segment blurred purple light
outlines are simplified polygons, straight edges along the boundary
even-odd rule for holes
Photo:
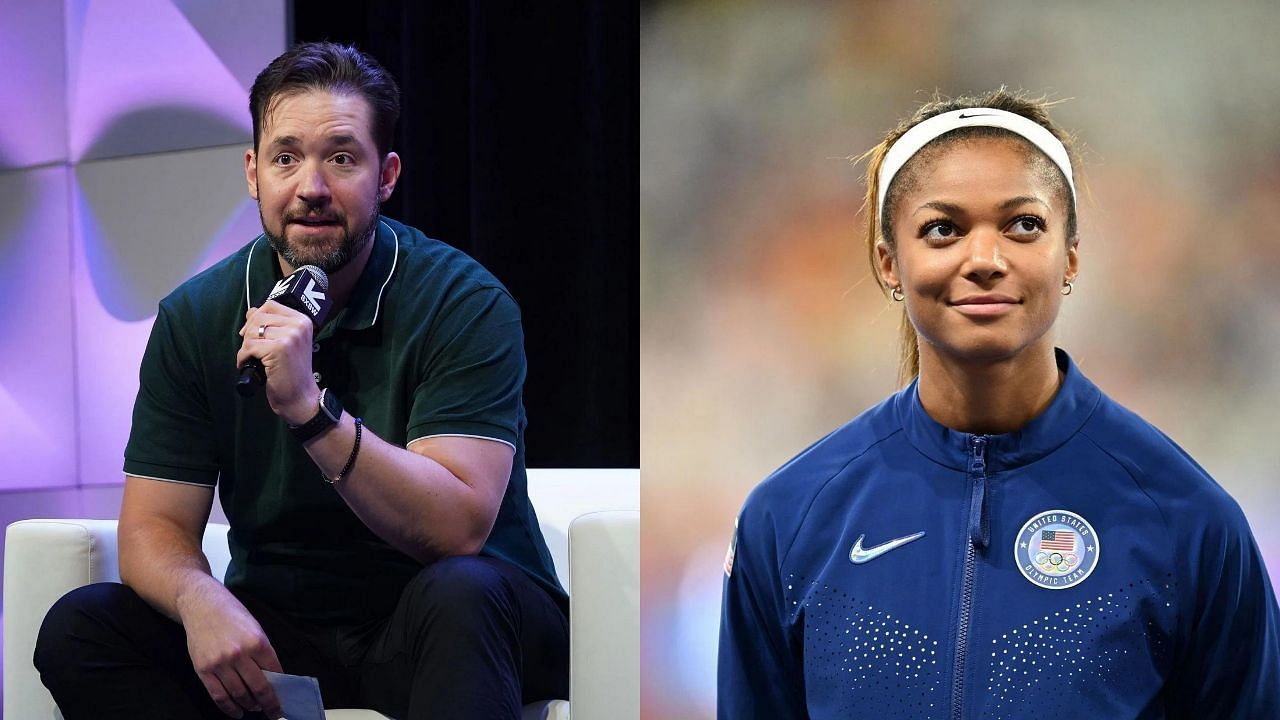
[[[179,10],[165,0],[136,0],[128,3],[91,3],[68,13],[72,36],[80,40],[69,48],[68,96],[70,107],[69,147],[72,161],[81,161],[113,122],[134,111],[159,105],[184,108],[222,119],[228,127],[240,131],[218,138],[190,138],[183,127],[169,127],[166,137],[146,138],[150,151],[204,146],[234,142],[251,134],[246,91]],[[95,149],[94,156],[101,157],[133,151],[137,148],[108,148]]]
[[[0,115],[0,171],[64,161],[67,157],[66,97],[64,90],[65,66],[63,2],[31,2],[27,0],[0,0],[0,56],[4,70],[0,75],[0,96],[10,100]]]

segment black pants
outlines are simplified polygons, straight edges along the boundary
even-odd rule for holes
[[[360,628],[327,628],[294,621],[244,593],[235,593],[263,628],[286,673],[317,676],[326,707],[365,707],[402,720],[429,718],[519,718],[524,703],[568,696],[568,625],[564,609],[520,570],[497,559],[456,556],[427,566],[407,585],[393,614],[383,622]],[[114,582],[79,587],[59,600],[47,614],[38,637],[34,661],[66,720],[225,718],[193,671],[182,626],[157,612],[129,588]]]

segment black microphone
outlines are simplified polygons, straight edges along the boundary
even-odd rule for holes
[[[328,280],[326,273],[315,265],[304,265],[289,276],[276,283],[266,300],[272,300],[309,316],[317,329],[322,325],[331,307],[331,302],[327,296]],[[249,358],[241,369],[236,388],[238,393],[245,398],[251,397],[266,383],[265,373],[259,358]]]

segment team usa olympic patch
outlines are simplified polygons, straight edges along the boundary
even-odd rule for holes
[[[1023,525],[1017,536],[1014,546],[1015,562],[1023,576],[1034,585],[1053,590],[1070,588],[1084,581],[1097,566],[1101,548],[1098,536],[1091,525],[1081,515],[1065,510],[1049,510],[1034,516]]]

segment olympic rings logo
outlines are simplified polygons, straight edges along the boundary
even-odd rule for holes
[[[1076,553],[1063,553],[1055,551],[1051,552],[1039,551],[1033,559],[1041,571],[1047,574],[1067,574],[1076,568],[1080,564],[1080,559]]]

